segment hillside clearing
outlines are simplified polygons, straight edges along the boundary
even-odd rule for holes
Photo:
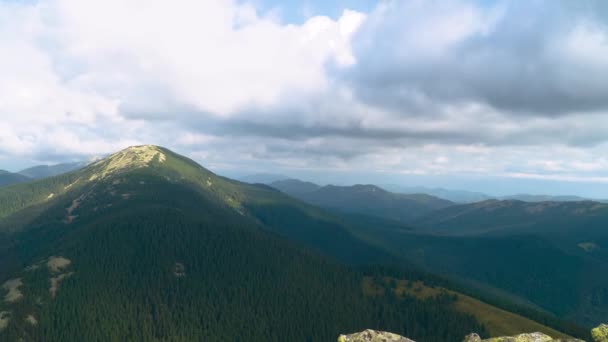
[[[27,316],[26,320],[29,324],[34,325],[34,326],[38,324],[38,322],[36,318],[32,315],[31,314]]]
[[[21,278],[17,278],[15,279],[11,279],[4,283],[3,288],[4,289],[8,291],[6,295],[4,300],[7,302],[15,302],[19,300],[23,297],[23,295],[19,289],[23,284]]]
[[[422,299],[438,296],[442,294],[456,295],[457,299],[454,305],[457,311],[473,315],[477,320],[485,326],[491,336],[508,336],[522,333],[523,332],[541,332],[556,338],[572,338],[560,332],[519,315],[506,311],[463,294],[443,288],[426,286],[423,282],[417,281],[411,281],[386,277],[382,280],[384,284],[378,282],[370,277],[365,277],[363,284],[363,289],[364,293],[373,296],[383,295],[387,286],[393,290],[396,296],[401,297],[407,295]]]
[[[47,264],[48,270],[54,273],[55,273],[59,272],[67,267],[71,264],[71,260],[68,259],[64,257],[51,256],[48,261]]]

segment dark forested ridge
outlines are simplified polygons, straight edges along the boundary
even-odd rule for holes
[[[146,146],[127,150],[78,171],[0,191],[0,203],[7,204],[0,213],[0,261],[3,299],[0,303],[1,339],[35,341],[120,341],[130,340],[163,341],[333,341],[339,333],[371,328],[395,331],[422,341],[457,341],[469,331],[486,331],[473,316],[455,310],[452,299],[441,297],[422,300],[410,295],[399,298],[371,297],[364,294],[362,283],[367,272],[337,262],[341,259],[356,262],[375,257],[380,261],[394,258],[358,240],[336,220],[319,210],[300,203],[268,188],[242,184],[219,177],[188,160],[161,148]],[[407,276],[425,279],[425,274],[412,271]],[[318,252],[327,252],[338,259],[321,256]],[[307,226],[314,234],[304,234]],[[288,220],[288,215],[295,215],[296,220]]]

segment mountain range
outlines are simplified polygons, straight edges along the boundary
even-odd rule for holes
[[[436,188],[420,186],[406,186],[395,184],[381,184],[378,187],[397,194],[424,194],[428,195],[456,203],[472,203],[479,202],[491,199],[506,200],[518,200],[528,202],[540,202],[553,201],[564,202],[587,201],[608,202],[606,199],[599,199],[570,195],[525,194],[525,193],[501,196],[491,195],[485,193],[458,189],[454,189]],[[318,187],[322,186],[311,182],[303,181],[286,176],[275,174],[255,174],[239,178],[244,182],[270,184],[275,183],[276,187],[297,187],[299,183],[305,183],[309,186]],[[291,189],[282,189],[290,193]],[[292,189],[297,192],[297,188]]]
[[[379,268],[358,268],[369,263],[399,266],[392,274],[433,285],[440,280],[410,268],[388,253],[360,240],[352,234],[343,219],[293,199],[267,186],[245,184],[218,176],[188,159],[156,146],[139,146],[124,150],[79,170],[0,190],[0,274],[4,296],[0,304],[0,339],[71,341],[77,340],[256,341],[332,341],[339,333],[370,326],[404,332],[426,341],[446,341],[445,336],[459,336],[470,330],[487,331],[475,317],[454,308],[455,296],[439,296],[423,299],[408,295],[401,298],[365,294],[362,287],[366,279],[383,273]]]
[[[347,212],[399,221],[409,229],[397,229],[383,225],[375,225],[376,229],[359,231],[358,236],[431,272],[457,279],[470,286],[498,293],[509,293],[513,300],[531,304],[542,309],[589,326],[598,323],[608,315],[608,229],[608,204],[576,198],[565,198],[561,201],[540,201],[542,197],[535,197],[533,201],[491,199],[467,204],[458,204],[427,195],[408,195],[391,193],[373,185],[357,185],[348,187],[328,186],[322,187],[312,183],[295,180],[285,180],[270,184],[278,189],[304,201],[338,213]]]
[[[514,234],[476,224],[490,208],[503,209],[496,203],[478,208],[453,203],[427,195],[397,195],[371,185],[313,187],[309,184],[281,183],[285,192],[289,185],[293,196],[267,185],[244,183],[216,175],[193,161],[159,146],[134,146],[73,171],[0,189],[0,280],[3,298],[0,302],[0,340],[44,340],[61,341],[88,340],[227,341],[333,341],[340,333],[370,328],[391,331],[422,341],[458,341],[473,330],[484,336],[512,334],[531,328],[558,337],[587,337],[587,329],[561,318],[585,324],[597,321],[605,309],[602,283],[604,241],[595,237],[601,220],[589,219],[588,236],[570,247],[566,224],[557,231],[564,233],[563,246],[545,236],[553,230],[545,225],[561,220],[548,210],[536,228],[528,232],[516,226],[525,218],[513,218]],[[604,209],[585,202],[589,211],[571,207],[568,218],[594,217]],[[538,213],[542,211],[515,207],[500,217]],[[600,275],[582,276],[594,266]],[[566,296],[567,288],[578,295],[572,300]],[[304,192],[295,195],[294,187]]]

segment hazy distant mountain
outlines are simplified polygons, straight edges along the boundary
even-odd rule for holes
[[[526,202],[548,202],[552,201],[559,202],[566,202],[589,201],[605,202],[608,200],[603,200],[591,199],[578,196],[570,195],[559,195],[555,196],[551,195],[542,195],[520,194],[514,195],[501,197],[498,199],[509,200],[518,200]]]
[[[14,173],[9,172],[4,170],[0,170],[0,187],[25,182],[29,180],[31,180],[32,179],[28,177],[20,174]]]
[[[457,203],[472,203],[479,202],[491,199],[506,200],[518,200],[526,202],[541,202],[552,201],[561,202],[590,201],[607,202],[608,200],[600,200],[571,195],[557,195],[519,194],[504,196],[494,196],[479,192],[475,192],[464,190],[457,190],[440,188],[416,187],[409,187],[391,184],[381,186],[390,191],[407,194],[416,193],[423,193],[451,201]]]
[[[258,173],[241,177],[236,177],[241,181],[252,184],[260,183],[261,184],[269,184],[276,181],[285,180],[291,178],[285,175],[266,173]]]
[[[328,185],[322,187],[313,183],[290,179],[269,184],[282,191],[306,202],[325,208],[347,212],[378,217],[405,222],[438,209],[444,208],[454,203],[449,201],[425,194],[400,194],[392,193],[374,185],[362,185],[342,186]]]
[[[285,193],[295,196],[315,191],[321,188],[321,186],[311,182],[308,182],[295,179],[284,179],[286,180],[281,180],[270,183],[269,185]]]
[[[32,167],[22,170],[17,173],[28,177],[32,179],[39,179],[53,176],[76,170],[85,166],[87,162],[75,162],[73,163],[65,163],[53,165],[40,165]]]
[[[447,200],[457,203],[471,203],[486,200],[492,198],[491,196],[483,193],[463,190],[456,190],[440,188],[431,188],[418,186],[414,187],[410,187],[392,184],[387,184],[382,186],[382,187],[392,192],[408,194],[423,193]]]

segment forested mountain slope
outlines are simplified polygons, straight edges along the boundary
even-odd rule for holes
[[[355,238],[341,223],[322,211],[296,201],[271,188],[243,184],[217,176],[188,159],[155,146],[141,146],[128,149],[74,172],[0,190],[0,272],[3,299],[0,303],[0,339],[71,341],[77,340],[248,341],[328,341],[344,331],[354,331],[370,327],[395,331],[426,341],[457,341],[465,333],[485,330],[474,317],[454,309],[454,298],[442,297],[424,299],[408,296],[398,299],[366,296],[362,287],[365,274],[333,260],[360,262],[365,260],[388,261],[393,257]],[[336,259],[324,257],[304,247],[332,254]],[[425,278],[423,273],[409,272],[410,277]]]
[[[606,204],[588,201],[578,202],[549,202],[531,203],[511,200],[507,201],[491,200],[477,203],[451,206],[434,212],[411,223],[412,230],[381,229],[360,232],[364,238],[430,271],[458,278],[467,283],[495,288],[513,294],[560,316],[589,326],[599,324],[608,314],[608,219],[608,208]]]

